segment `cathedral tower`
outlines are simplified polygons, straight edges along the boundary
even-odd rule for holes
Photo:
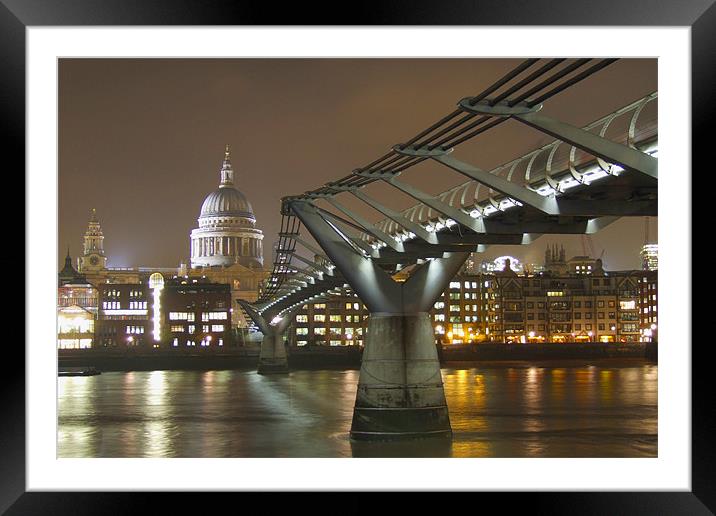
[[[79,272],[96,271],[106,268],[107,259],[103,247],[103,236],[100,224],[97,219],[96,211],[93,207],[87,230],[84,235],[83,248],[83,256],[79,257],[78,266]]]

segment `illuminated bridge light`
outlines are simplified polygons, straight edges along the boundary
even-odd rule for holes
[[[580,183],[574,179],[570,178],[560,183],[560,185],[559,185],[562,190],[569,189],[579,185]]]

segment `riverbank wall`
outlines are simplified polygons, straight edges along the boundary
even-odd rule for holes
[[[74,350],[58,350],[58,368],[94,367],[100,371],[183,370],[236,369],[250,369],[258,366],[259,347],[237,348],[189,350],[176,349],[166,350],[156,349],[140,350],[134,349],[121,351],[102,349]],[[441,363],[460,362],[573,359],[641,358],[656,362],[658,358],[658,347],[656,343],[556,343],[522,344],[483,343],[467,345],[451,345],[437,348]],[[291,347],[288,351],[289,367],[293,369],[313,369],[330,368],[359,369],[363,350],[358,347]]]

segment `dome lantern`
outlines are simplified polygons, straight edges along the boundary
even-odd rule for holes
[[[230,151],[229,144],[226,144],[225,150],[225,154],[220,173],[221,180],[220,184],[220,188],[234,185],[234,174],[230,159]]]

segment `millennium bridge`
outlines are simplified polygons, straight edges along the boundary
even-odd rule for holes
[[[304,193],[283,197],[281,207],[282,222],[272,272],[256,303],[238,302],[263,335],[259,363],[259,374],[289,372],[283,336],[296,311],[305,304],[327,299],[351,288],[370,312],[351,429],[352,439],[387,439],[436,436],[449,438],[452,434],[429,310],[472,252],[481,252],[491,245],[525,245],[546,234],[593,234],[621,217],[657,216],[658,138],[655,91],[580,128],[550,116],[550,106],[561,93],[613,63],[616,59],[528,59],[478,94],[457,100],[454,110],[407,141],[393,145],[386,154],[334,181]],[[556,139],[489,171],[460,159],[460,148],[500,124],[522,124]],[[440,193],[427,193],[404,180],[412,168],[429,159],[466,177],[465,182]],[[379,182],[417,201],[404,211],[388,206],[366,193],[364,187]],[[374,223],[345,203],[346,198],[357,199],[386,218]]]

